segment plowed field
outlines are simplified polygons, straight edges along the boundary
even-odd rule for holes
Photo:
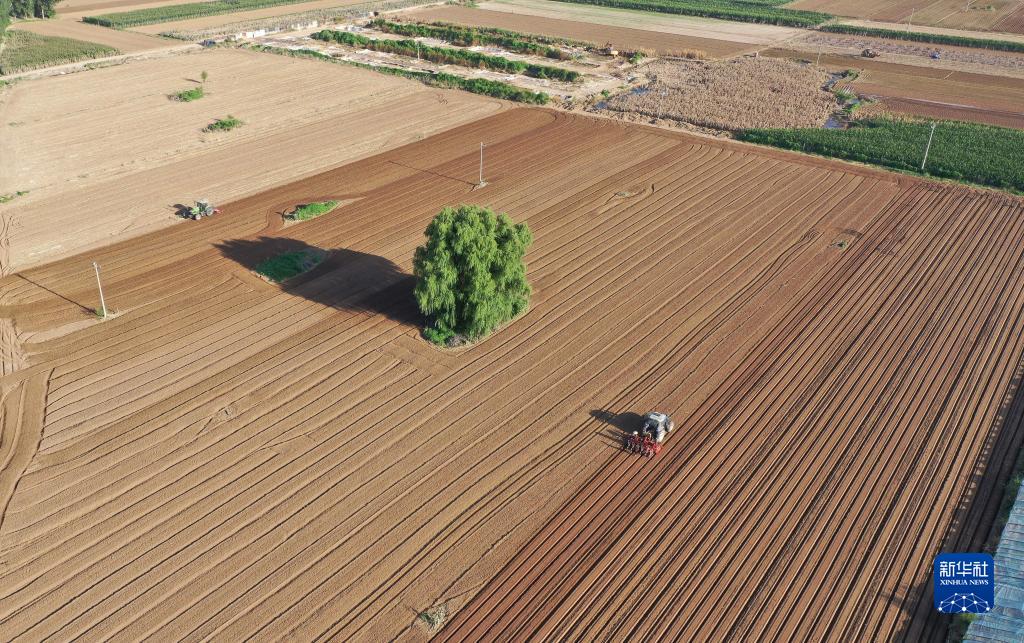
[[[4,403],[0,498],[10,497],[0,528],[0,634],[2,639],[228,640],[258,639],[417,640],[427,633],[416,613],[441,603],[457,613],[444,638],[541,637],[567,632],[624,641],[629,633],[789,636],[800,630],[869,641],[897,631],[934,640],[938,632],[924,589],[932,556],[947,538],[975,544],[992,520],[995,489],[1019,439],[1019,408],[1010,404],[1024,343],[1024,205],[1009,198],[651,129],[537,109],[519,109],[489,117],[372,158],[225,205],[215,219],[173,228],[1,279]],[[494,336],[459,352],[438,352],[419,339],[408,273],[427,221],[442,205],[486,203],[529,223],[537,240],[527,257],[535,292],[530,311]],[[650,407],[669,411],[679,426],[658,458],[644,462],[619,453],[620,436]],[[250,267],[273,253],[311,246],[332,251],[320,269],[283,288],[255,279]],[[322,218],[282,228],[280,213],[295,203],[345,198],[346,204]],[[90,258],[103,266],[108,303],[119,315],[101,323],[82,309],[96,305]],[[487,143],[483,189],[474,189],[479,142]]]
[[[1014,17],[1020,15],[1020,0],[989,0],[969,3],[959,0],[798,0],[786,6],[795,9],[822,11],[842,16],[848,16],[886,22],[903,23],[911,22],[915,25],[938,26],[957,29],[1002,31],[1010,33],[1023,33],[1021,21]]]
[[[880,99],[895,111],[929,117],[947,118],[1020,128],[1024,127],[1024,79],[886,62],[851,56],[827,54],[820,56],[820,64],[831,70],[855,69],[860,72],[858,79],[846,85],[855,92]],[[781,49],[770,49],[763,52],[766,56],[819,61],[814,54]]]

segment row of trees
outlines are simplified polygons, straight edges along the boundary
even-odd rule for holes
[[[59,0],[0,0],[0,41],[2,41],[11,18],[42,18],[51,17],[55,12],[54,7]]]

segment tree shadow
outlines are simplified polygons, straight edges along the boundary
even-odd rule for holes
[[[254,271],[263,261],[282,254],[305,251],[326,252],[326,257],[315,268],[275,286],[288,293],[334,308],[381,315],[401,324],[422,328],[424,320],[415,303],[413,292],[415,281],[413,276],[404,272],[393,262],[382,257],[345,248],[330,249],[318,248],[300,240],[290,238],[262,236],[254,239],[228,240],[215,245],[222,254],[248,270]]]
[[[590,416],[603,423],[604,427],[599,435],[608,443],[612,444],[617,448],[621,446],[627,435],[639,430],[643,423],[643,415],[632,412],[615,413],[611,411],[600,409],[590,410]]]

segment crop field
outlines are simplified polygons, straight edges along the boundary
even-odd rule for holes
[[[1009,77],[871,60],[849,55],[824,55],[820,57],[820,65],[832,70],[857,69],[860,76],[847,86],[855,92],[885,101],[895,99],[901,113],[959,119],[980,123],[1020,128],[1024,126],[1024,79]],[[814,54],[781,49],[767,49],[761,55],[771,57],[818,60]]]
[[[304,20],[298,19],[294,22],[311,22],[319,17],[322,25],[330,22],[325,15],[315,16],[314,12],[329,12],[333,10],[340,12],[346,7],[353,7],[366,4],[367,0],[314,0],[305,2],[292,2],[253,9],[241,9],[224,13],[202,14],[195,16],[158,22],[131,27],[132,31],[151,34],[198,31],[211,29],[218,27],[233,28],[237,25],[251,25],[246,29],[239,27],[237,31],[257,29],[255,25],[273,18],[287,19],[292,16],[307,14],[311,17]]]
[[[606,108],[621,114],[663,119],[714,128],[732,130],[756,127],[822,127],[831,113],[837,109],[837,102],[832,93],[821,89],[829,75],[819,68],[799,65],[789,60],[762,57],[709,62],[656,61],[644,67],[642,72],[651,81],[639,89],[616,96],[606,101]],[[777,100],[780,95],[787,96],[785,101]]]
[[[1024,341],[1024,206],[1011,198],[669,132],[541,109],[516,109],[469,123],[403,147],[233,202],[221,214],[0,279],[4,469],[0,474],[0,629],[8,639],[257,639],[424,640],[424,612],[455,614],[443,639],[486,640],[497,619],[509,635],[618,639],[698,631],[710,638],[787,638],[797,632],[867,641],[898,633],[910,640],[938,640],[942,633],[925,588],[932,555],[949,542],[969,548],[984,538],[1021,431],[1016,387]],[[444,205],[484,203],[530,224],[536,240],[527,257],[534,294],[530,311],[484,342],[456,352],[440,352],[420,340],[408,273],[427,221]],[[619,452],[621,433],[652,407],[670,412],[679,426],[658,458],[642,461]],[[281,287],[258,278],[252,270],[274,255],[318,250],[328,254],[316,268]],[[103,266],[108,304],[120,314],[102,323],[82,309],[95,306],[90,259]],[[285,228],[280,213],[326,199],[343,204],[318,218]],[[479,142],[487,142],[486,187],[475,189]]]
[[[548,0],[489,0],[478,5],[483,10],[566,20],[601,25],[654,31],[666,34],[675,34],[753,44],[765,44],[785,40],[805,32],[800,29],[774,25],[725,21],[692,16],[631,10],[565,2],[552,2]],[[528,31],[525,27],[519,31]]]
[[[181,42],[125,31],[114,30],[94,25],[68,20],[55,19],[23,22],[17,24],[16,30],[34,33],[42,36],[66,38],[104,45],[125,54],[177,47],[181,46]]]
[[[4,40],[4,46],[0,52],[0,75],[11,74],[16,72],[115,55],[119,53],[116,49],[100,44],[62,37],[46,36],[20,30],[10,30]]]
[[[664,55],[690,50],[703,51],[713,58],[734,56],[752,49],[752,44],[726,40],[619,27],[506,12],[453,6],[441,6],[412,11],[404,15],[425,22],[443,22],[474,27],[490,27],[560,38],[592,42],[599,46],[610,44],[621,50],[632,50],[641,49]]]
[[[157,6],[85,17],[84,21],[92,24],[121,29],[137,26],[224,14],[257,10],[280,5],[295,5],[304,0],[208,0],[201,2],[194,2],[177,5]]]
[[[967,3],[960,0],[798,0],[784,6],[794,9],[825,12],[841,16],[849,16],[883,22],[907,23],[908,19],[914,24],[972,30],[990,30],[1011,33],[1024,33],[1024,20],[1020,20],[1019,16],[1024,16],[1020,2],[1016,0],[988,0],[970,3],[971,9],[966,9]]]
[[[201,198],[222,202],[415,140],[502,109],[503,103],[461,92],[436,89],[358,69],[246,51],[218,49],[143,61],[83,73],[13,84],[0,95],[4,133],[0,140],[0,195],[26,189],[30,193],[5,206],[0,270],[9,271],[176,223],[176,206]],[[204,134],[201,129],[230,113],[247,124],[229,134]],[[198,85],[204,70],[209,74],[202,100],[184,103],[169,99],[175,93]]]

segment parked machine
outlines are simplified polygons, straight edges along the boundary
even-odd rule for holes
[[[869,48],[862,51],[862,57],[871,58],[877,58],[879,53],[875,50]]]
[[[674,428],[674,423],[668,415],[660,412],[651,412],[644,415],[642,428],[633,432],[626,438],[625,447],[627,451],[649,457],[657,454],[666,437]]]

